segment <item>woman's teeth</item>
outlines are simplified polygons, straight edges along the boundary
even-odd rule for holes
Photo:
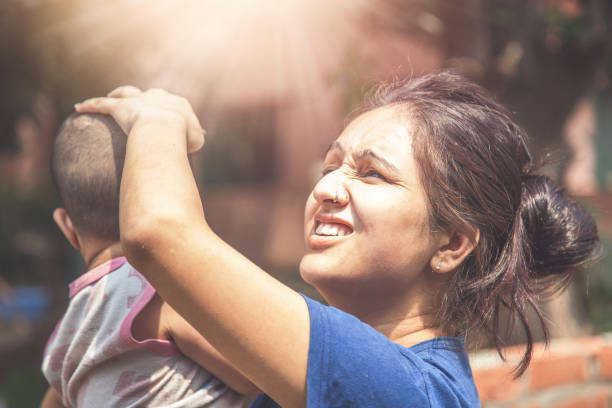
[[[320,223],[316,228],[315,232],[317,235],[332,236],[343,236],[350,232],[347,227],[342,225],[336,224]]]

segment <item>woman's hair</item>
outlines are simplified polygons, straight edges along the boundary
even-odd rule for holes
[[[432,229],[455,230],[475,239],[474,228],[479,229],[479,239],[472,254],[455,271],[441,297],[438,325],[448,332],[458,334],[474,329],[482,330],[489,335],[501,356],[504,329],[511,330],[516,317],[526,334],[526,351],[515,372],[519,377],[529,365],[533,346],[533,336],[528,320],[528,309],[535,311],[548,342],[548,333],[538,301],[568,286],[576,268],[598,257],[600,246],[596,224],[591,216],[548,177],[535,174],[524,131],[512,121],[507,110],[488,95],[483,88],[454,73],[443,72],[381,87],[374,97],[373,107],[396,105],[407,113],[415,128],[412,147],[428,201]]]

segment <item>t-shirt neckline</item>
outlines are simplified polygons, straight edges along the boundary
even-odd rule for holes
[[[400,347],[407,349],[415,353],[421,352],[428,349],[438,349],[453,350],[453,351],[465,349],[464,337],[462,335],[453,337],[447,336],[438,337],[426,340],[409,347],[405,347],[400,345]]]

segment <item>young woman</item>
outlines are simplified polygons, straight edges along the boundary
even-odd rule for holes
[[[78,112],[110,113],[129,136],[121,189],[120,221],[122,244],[130,262],[155,286],[161,295],[270,398],[284,407],[397,407],[418,406],[471,407],[480,405],[461,336],[468,330],[483,329],[500,345],[501,311],[518,317],[527,334],[528,347],[517,373],[526,369],[531,353],[531,337],[526,315],[528,307],[537,310],[539,296],[566,284],[574,268],[594,258],[600,242],[592,218],[547,178],[534,174],[522,131],[484,90],[453,73],[431,74],[381,91],[373,108],[356,118],[328,148],[322,175],[306,203],[305,220],[306,253],[300,264],[301,276],[321,293],[330,306],[324,306],[295,292],[268,275],[229,246],[209,228],[186,154],[201,147],[204,138],[198,121],[186,100],[156,89],[144,92],[132,87],[120,87],[104,98],[94,98],[77,105]],[[274,405],[265,396],[256,402],[260,406]]]

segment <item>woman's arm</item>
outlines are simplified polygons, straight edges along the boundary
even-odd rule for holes
[[[256,395],[262,392],[247,378],[243,375],[192,326],[168,304],[164,301],[161,311],[161,319],[167,328],[168,333],[179,348],[181,352],[211,373],[229,387],[241,394]]]
[[[197,145],[197,119],[184,99],[159,91],[140,92],[129,88],[113,92],[111,98],[97,98],[86,101],[77,107],[78,111],[111,114],[129,136],[121,185],[120,206],[120,221],[122,245],[129,260],[156,288],[162,297],[201,333],[205,333],[210,343],[251,379],[256,385],[283,406],[290,407],[305,406],[307,358],[309,341],[309,319],[306,303],[301,296],[271,277],[219,238],[206,223],[198,190],[187,160],[188,145]]]

